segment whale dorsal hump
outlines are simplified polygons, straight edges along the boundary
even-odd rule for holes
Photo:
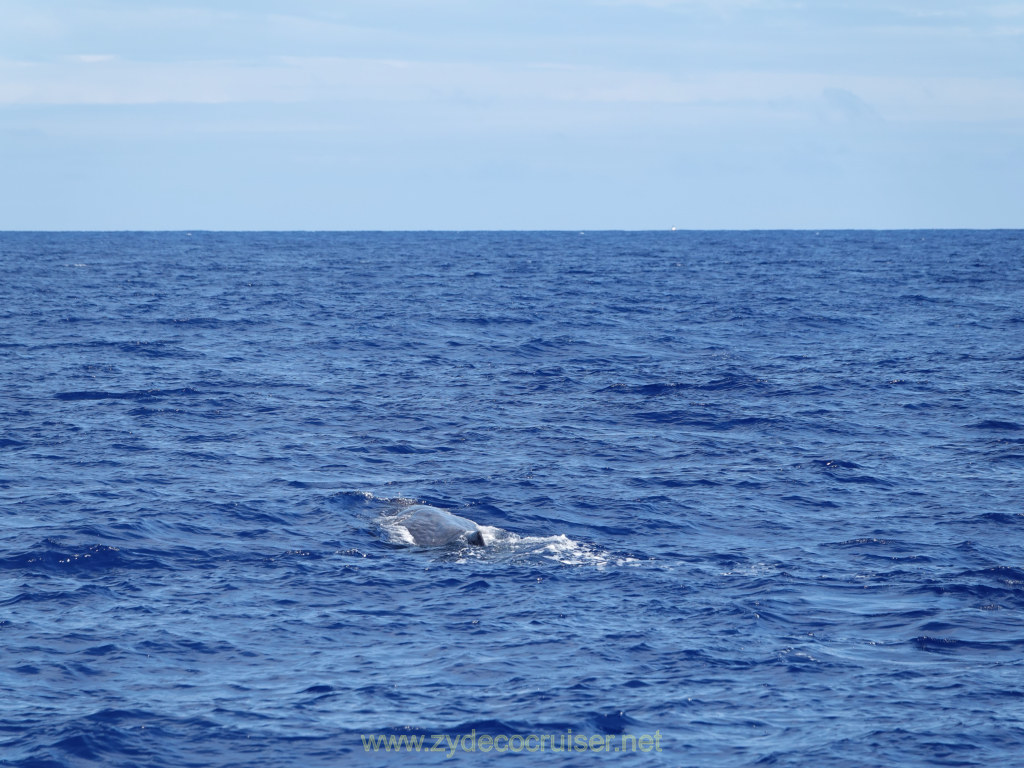
[[[485,541],[482,533],[478,530],[468,533],[467,538],[468,543],[475,546],[485,546]]]

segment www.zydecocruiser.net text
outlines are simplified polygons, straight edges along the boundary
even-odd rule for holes
[[[554,752],[662,752],[660,729],[653,734],[634,735],[630,734],[574,734],[570,728],[565,733],[523,734],[477,734],[475,729],[465,734],[361,734],[364,752],[444,753],[448,757],[453,757],[457,752],[472,753],[476,752],[521,753]]]

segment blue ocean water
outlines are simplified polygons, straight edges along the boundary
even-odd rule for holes
[[[10,766],[300,766],[624,762],[637,766],[1017,766],[1024,735],[1024,231],[904,231],[900,232],[234,233],[0,234],[0,762]],[[389,518],[415,501],[441,507],[486,526],[491,546],[413,547],[387,534]]]

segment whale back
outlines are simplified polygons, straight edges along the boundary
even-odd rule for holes
[[[415,545],[428,547],[443,546],[461,541],[476,546],[483,546],[485,542],[478,525],[471,520],[457,516],[443,509],[426,505],[412,505],[395,517],[394,524],[405,528]]]

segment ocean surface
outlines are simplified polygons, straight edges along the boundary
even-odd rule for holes
[[[763,766],[1021,766],[1024,753],[1024,231],[818,232],[374,233],[0,233],[0,766],[251,766],[502,765]],[[415,547],[394,534],[394,518],[415,502],[441,508],[482,525],[488,546]]]

